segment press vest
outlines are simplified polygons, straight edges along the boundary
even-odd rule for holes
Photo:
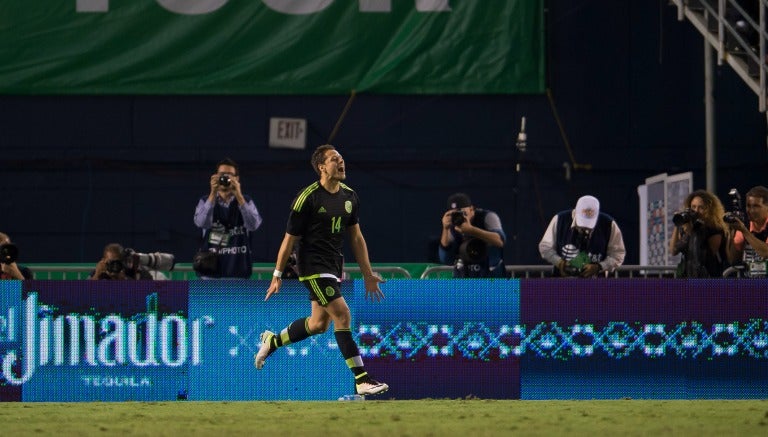
[[[214,202],[212,222],[212,227],[204,232],[202,249],[218,253],[218,270],[216,274],[209,276],[214,278],[228,277],[249,279],[252,273],[252,259],[250,237],[250,233],[245,227],[243,218],[237,200],[233,198],[228,208],[221,207],[218,202]],[[244,196],[246,204],[252,200],[248,196]],[[208,197],[204,195],[203,200]]]

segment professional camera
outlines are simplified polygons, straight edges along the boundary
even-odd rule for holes
[[[488,276],[489,269],[488,264],[488,250],[485,242],[476,238],[470,238],[463,241],[459,247],[453,274],[453,278],[469,278],[484,277]]]
[[[173,270],[175,263],[175,259],[174,254],[157,252],[147,254],[137,252],[130,248],[125,248],[122,262],[125,269],[135,270],[141,267],[145,267],[151,270],[159,270],[168,271]]]
[[[230,175],[224,174],[219,177],[219,184],[222,186],[226,187],[230,186],[231,180],[231,179]]]
[[[466,213],[461,210],[451,211],[451,221],[453,226],[456,227],[461,226],[466,220]]]
[[[477,238],[469,238],[462,242],[463,243],[459,246],[458,255],[459,259],[463,261],[464,264],[481,264],[487,262],[488,252],[487,244],[484,241]]]
[[[18,258],[18,247],[11,243],[8,243],[0,245],[0,263],[5,264],[10,264],[16,262]]]
[[[699,218],[698,213],[694,211],[689,208],[687,208],[680,212],[674,214],[673,219],[673,223],[677,226],[681,226],[687,223],[691,223],[696,222]]]
[[[737,219],[746,224],[746,217],[742,205],[741,196],[739,192],[736,188],[732,188],[728,193],[731,201],[731,210],[724,215],[723,220],[727,223],[735,223]]]
[[[106,262],[106,271],[111,274],[117,274],[124,270],[125,267],[122,259],[113,259],[115,260],[110,260]]]

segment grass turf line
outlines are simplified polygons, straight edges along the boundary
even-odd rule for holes
[[[158,402],[0,403],[0,422],[4,435],[22,436],[31,435],[83,436],[132,435],[161,436],[268,435],[319,435],[323,437],[352,436],[430,436],[567,435],[688,436],[768,435],[768,400],[707,400],[697,401],[675,400],[555,401],[463,400],[367,401],[362,402],[289,402]]]

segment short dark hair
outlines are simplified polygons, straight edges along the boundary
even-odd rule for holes
[[[763,204],[768,205],[768,188],[761,186],[755,186],[746,193],[746,197],[762,198]]]
[[[122,256],[124,252],[124,250],[123,246],[118,243],[111,243],[107,245],[106,245],[103,252],[106,253],[111,253]]]
[[[216,172],[218,172],[219,167],[223,165],[230,166],[235,168],[235,176],[239,176],[239,166],[235,161],[228,157],[226,157],[218,163],[216,167]]]
[[[325,153],[330,150],[336,150],[334,146],[329,144],[325,144],[317,147],[313,153],[311,160],[311,164],[315,172],[320,176],[321,174],[319,167],[320,164],[324,163],[325,159]]]

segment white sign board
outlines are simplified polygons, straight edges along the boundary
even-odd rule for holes
[[[306,119],[292,118],[274,118],[270,118],[269,141],[269,147],[276,148],[281,148],[298,149],[302,150],[306,148],[306,140],[307,124]]]
[[[640,265],[676,265],[679,261],[679,255],[673,257],[669,252],[669,243],[674,227],[672,220],[674,212],[682,209],[685,199],[692,190],[692,172],[688,172],[673,175],[661,174],[646,179],[646,183],[638,187],[638,193],[640,200],[640,221],[641,225],[640,236]]]

